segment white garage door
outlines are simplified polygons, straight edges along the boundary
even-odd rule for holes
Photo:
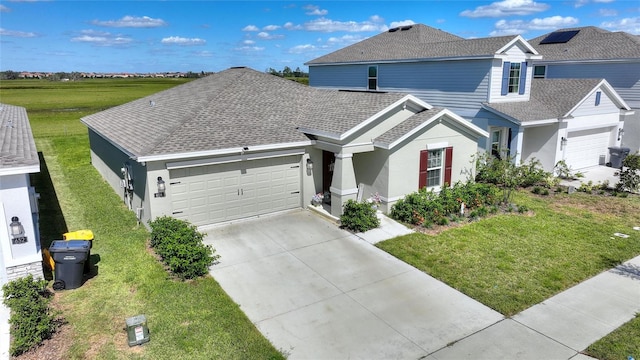
[[[287,156],[267,159],[249,160],[240,162],[175,169],[170,170],[171,179],[169,183],[172,201],[172,213],[174,217],[187,220],[196,225],[210,224],[295,208],[301,206],[300,196],[300,156]]]
[[[600,165],[603,162],[608,158],[608,149],[610,142],[610,128],[600,128],[573,132],[569,132],[565,154],[565,159],[568,165],[573,169],[577,169]]]

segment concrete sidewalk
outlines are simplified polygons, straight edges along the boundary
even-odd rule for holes
[[[593,343],[633,318],[640,310],[640,255],[622,265],[593,277],[516,315],[511,319],[506,319],[436,352],[426,358],[432,360],[459,359],[589,359],[580,353]],[[640,353],[628,354],[638,359]]]

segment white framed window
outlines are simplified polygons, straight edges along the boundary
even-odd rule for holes
[[[368,90],[377,90],[378,88],[378,67],[376,66],[369,66],[368,69]]]
[[[544,65],[536,65],[534,68],[534,78],[545,78],[546,76],[546,66]]]
[[[438,187],[442,185],[443,164],[443,152],[441,148],[436,150],[429,150],[427,164],[427,179],[426,184],[427,188]]]
[[[508,93],[519,93],[520,73],[520,68],[521,64],[519,63],[514,62],[510,64],[508,84]]]

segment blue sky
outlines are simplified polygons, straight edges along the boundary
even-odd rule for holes
[[[0,70],[27,71],[161,72],[170,71],[218,71],[234,66],[247,66],[263,72],[270,67],[280,70],[285,67],[306,69],[305,62],[397,26],[415,23],[422,23],[467,38],[521,34],[526,40],[559,28],[594,25],[613,31],[625,31],[640,36],[640,0],[552,0],[454,1],[423,0],[419,1],[184,1],[111,1],[75,1],[1,0],[0,5]]]

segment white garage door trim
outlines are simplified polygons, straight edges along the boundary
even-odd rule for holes
[[[172,215],[177,218],[187,220],[196,226],[211,224],[301,207],[301,155],[269,158],[202,166],[171,169],[169,185],[171,193]]]
[[[567,144],[565,154],[565,161],[572,169],[578,169],[601,165],[605,162],[608,156],[608,147],[610,146],[611,128],[598,128],[586,130],[574,131],[568,133]]]

